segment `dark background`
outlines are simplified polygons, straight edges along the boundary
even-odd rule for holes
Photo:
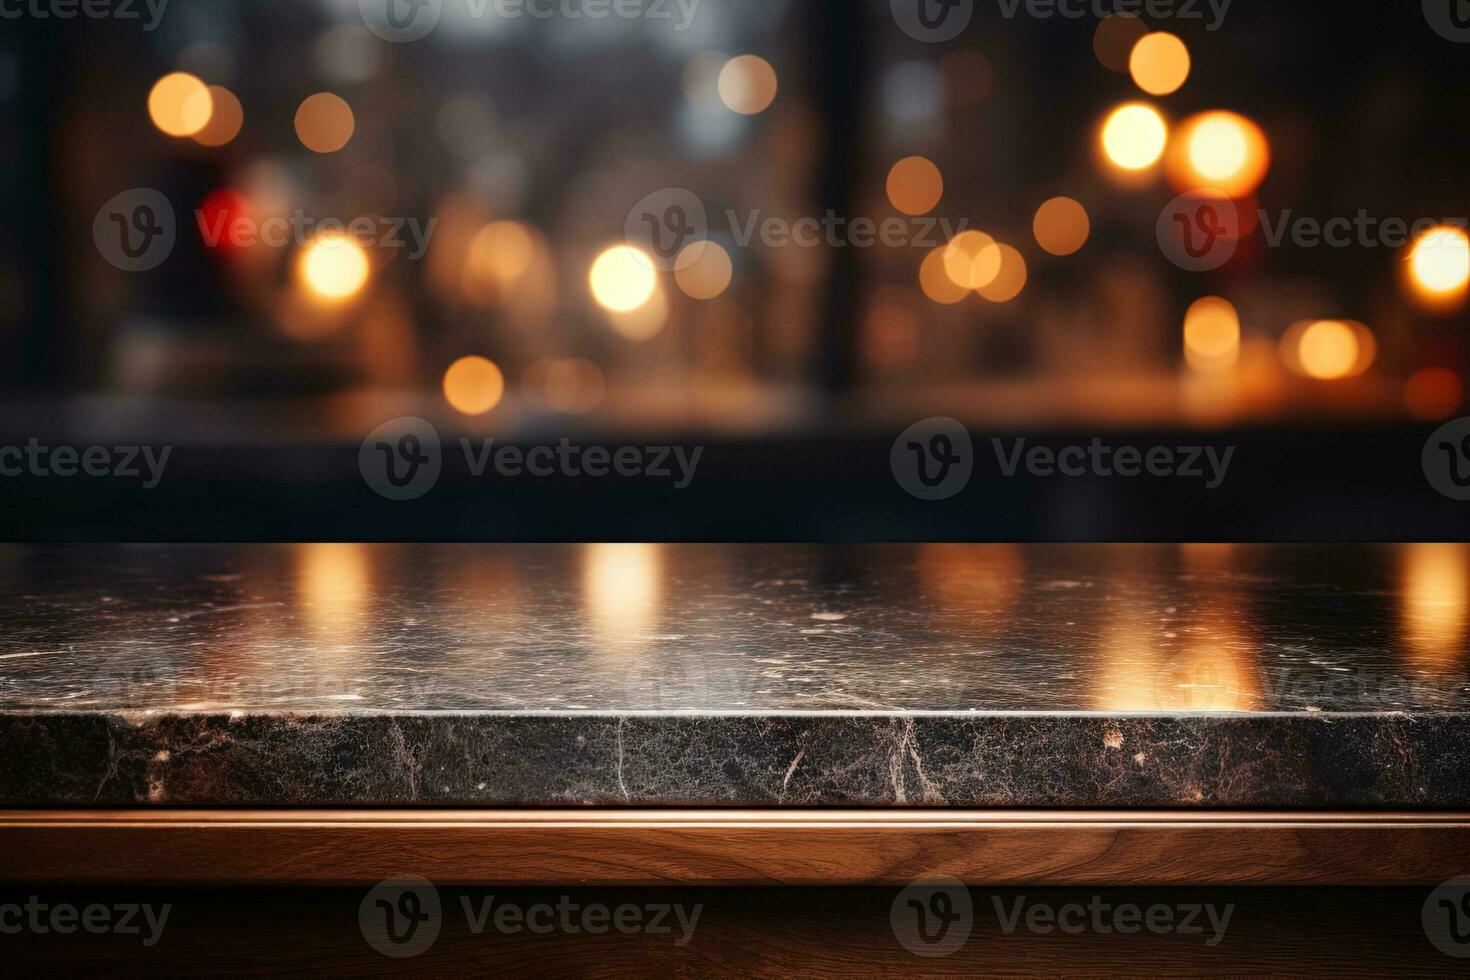
[[[464,431],[512,444],[704,446],[697,482],[684,492],[642,479],[473,480],[463,469],[454,418],[432,416],[450,448],[439,488],[415,503],[387,503],[363,484],[356,462],[365,426],[323,424],[314,404],[339,395],[329,367],[221,379],[216,391],[118,391],[106,365],[118,322],[140,311],[173,319],[182,333],[197,319],[237,316],[203,259],[182,253],[113,308],[83,301],[96,277],[88,238],[95,202],[136,183],[207,187],[238,160],[170,161],[134,105],[179,45],[116,23],[5,21],[0,49],[21,80],[0,117],[0,310],[0,444],[173,446],[167,479],[151,492],[124,480],[21,477],[0,480],[0,538],[17,541],[338,540],[966,540],[1049,541],[1118,540],[1470,540],[1469,506],[1442,498],[1425,481],[1420,454],[1439,421],[1415,420],[1368,397],[1303,395],[1275,412],[1208,425],[1166,413],[1137,425],[1076,411],[1063,418],[990,410],[984,383],[1007,351],[981,350],[974,366],[930,398],[921,372],[887,388],[866,375],[858,357],[858,323],[877,272],[868,256],[839,252],[816,285],[811,341],[789,357],[754,357],[748,381],[758,400],[772,383],[800,390],[803,409],[770,421],[665,412],[652,421],[610,409],[590,419],[520,420]],[[1273,135],[1278,161],[1260,203],[1306,215],[1454,216],[1470,213],[1464,176],[1470,155],[1470,49],[1439,39],[1414,3],[1324,6],[1236,0],[1223,30],[1208,36],[1199,23],[1160,24],[1190,42],[1196,73],[1170,110],[1176,114],[1224,105],[1256,116]],[[1089,47],[1095,20],[1005,21],[983,1],[965,38],[1015,77],[1009,109],[974,127],[954,126],[931,156],[983,145],[999,159],[990,187],[969,188],[995,223],[1018,227],[1079,146],[1078,134],[1110,105],[1138,96],[1115,76],[1102,76]],[[842,0],[794,0],[778,23],[748,47],[768,53],[823,140],[804,183],[810,212],[864,213],[864,200],[895,150],[873,120],[874,64],[942,54],[898,39],[880,11]],[[1111,445],[1235,447],[1229,482],[1212,493],[1195,481],[1001,478],[985,443],[1018,436],[1054,446],[1104,437]],[[1385,249],[1279,251],[1278,255],[1203,277],[1159,273],[1173,305],[1274,277],[1327,283],[1344,310],[1379,307],[1395,276]],[[982,460],[969,490],[950,502],[924,504],[901,491],[888,470],[892,440],[914,420],[935,415],[961,416],[975,436]],[[235,4],[237,61],[289,73],[291,46],[322,25],[314,4]],[[587,125],[599,72],[638,90],[639,58],[623,49],[566,68],[590,79],[553,91],[538,112],[565,111],[568,131]],[[1383,369],[1387,376],[1429,363],[1466,368],[1463,314],[1381,326],[1415,331],[1412,355]],[[430,48],[414,48],[391,66],[392,88],[432,109],[438,76],[464,70],[438,64]],[[1146,250],[1159,195],[1138,200],[1138,221],[1096,214],[1091,250]],[[1044,300],[1076,288],[1076,280],[1038,268],[1014,329],[1023,333],[1045,316]],[[77,160],[141,142],[144,163],[92,187]],[[425,198],[447,179],[429,151],[399,158]],[[1023,357],[1000,375],[1065,387],[1044,365]],[[740,163],[752,181],[774,163],[754,151]],[[454,331],[452,315],[426,311],[423,330]],[[781,329],[780,312],[761,306],[756,329]],[[173,12],[232,5],[174,0]],[[432,395],[439,369],[427,368],[419,381]],[[570,173],[584,162],[569,151],[559,158]],[[631,374],[627,388],[658,383]],[[752,293],[768,285],[752,270]]]

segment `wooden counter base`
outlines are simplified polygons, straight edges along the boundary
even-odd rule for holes
[[[999,886],[1431,886],[1470,872],[1470,813],[1392,813],[1130,812],[874,810],[812,811],[683,810],[285,811],[147,809],[123,811],[0,811],[0,883],[207,885],[358,885],[411,874],[444,884],[514,886],[902,886],[927,875],[949,875],[973,884]]]

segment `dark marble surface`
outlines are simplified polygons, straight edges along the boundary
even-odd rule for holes
[[[1470,805],[1470,549],[1459,546],[1351,547],[1085,546],[316,546],[0,547],[0,805],[121,804],[503,804],[1444,807]]]

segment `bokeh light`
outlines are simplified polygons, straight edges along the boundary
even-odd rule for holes
[[[712,300],[722,295],[728,288],[733,278],[733,264],[729,254],[720,244],[705,240],[691,243],[682,250],[675,263],[675,279],[680,289],[689,297],[698,300]]]
[[[892,167],[887,179],[887,192],[890,202],[901,213],[912,216],[926,215],[935,209],[942,198],[944,190],[944,181],[940,170],[933,162],[921,156],[911,156],[900,161]]]
[[[242,130],[244,122],[243,108],[238,98],[226,87],[211,84],[208,88],[212,101],[212,111],[209,121],[203,128],[193,135],[193,139],[201,145],[213,148],[225,146],[234,140]]]
[[[1211,111],[1191,117],[1181,124],[1167,163],[1168,178],[1177,190],[1211,189],[1233,199],[1248,197],[1256,191],[1269,173],[1272,157],[1269,141],[1259,126],[1250,119],[1233,112]]]
[[[355,132],[356,124],[353,112],[348,103],[338,95],[323,92],[310,96],[300,106],[295,118],[295,130],[302,144],[310,150],[320,154],[337,153],[349,143]]]
[[[369,259],[364,249],[345,235],[322,235],[304,249],[298,265],[301,281],[312,294],[321,299],[335,302],[348,299],[359,293],[367,283],[370,272]]]
[[[1408,265],[1412,284],[1419,297],[1432,303],[1441,303],[1462,298],[1470,284],[1470,237],[1464,229],[1447,225],[1442,225],[1421,233],[1410,246]]]
[[[1301,332],[1297,345],[1297,358],[1303,373],[1312,378],[1325,381],[1339,380],[1353,376],[1363,350],[1358,335],[1351,325],[1341,321],[1325,320],[1311,323]]]
[[[1205,297],[1192,304],[1186,314],[1184,324],[1184,345],[1186,360],[1191,368],[1201,373],[1220,373],[1234,368],[1239,363],[1241,347],[1241,325],[1237,309],[1228,301],[1219,297]]]
[[[766,110],[775,100],[779,87],[777,75],[773,67],[764,59],[754,55],[742,55],[727,62],[721,71],[718,80],[718,89],[721,100],[729,109],[743,115],[756,115]]]
[[[650,341],[662,333],[668,322],[670,307],[666,291],[655,282],[653,291],[642,305],[626,311],[609,311],[609,320],[614,331],[627,340],[637,343]]]
[[[1028,280],[1028,269],[1024,258],[1020,252],[1010,245],[1001,244],[996,246],[1000,259],[1000,267],[996,276],[988,283],[977,288],[977,292],[985,299],[998,304],[1008,303],[1016,298],[1023,292]]]
[[[977,290],[992,284],[1001,272],[1003,257],[1000,247],[990,235],[974,230],[968,230],[955,237],[943,251],[943,271],[953,285],[964,291]]]
[[[1116,166],[1126,171],[1142,171],[1154,166],[1163,154],[1168,140],[1168,127],[1160,113],[1152,107],[1141,103],[1129,103],[1113,111],[1104,124],[1102,134],[1102,145],[1108,159]]]
[[[923,326],[918,307],[918,299],[909,287],[883,286],[876,292],[865,316],[862,343],[864,358],[869,365],[882,369],[896,368],[912,363],[918,352]]]
[[[534,261],[536,244],[534,235],[524,224],[512,221],[496,221],[488,224],[479,229],[471,240],[466,256],[465,275],[479,291],[494,294],[512,287],[525,276]]]
[[[1091,228],[1088,212],[1080,202],[1068,197],[1055,197],[1045,202],[1038,210],[1033,221],[1033,232],[1039,246],[1048,253],[1057,256],[1068,256],[1080,251],[1089,239]]]
[[[566,358],[552,361],[546,364],[541,378],[543,393],[548,404],[557,411],[571,415],[587,414],[597,409],[603,402],[606,392],[606,383],[602,370],[593,362],[584,358]]]
[[[213,98],[209,88],[196,76],[183,72],[175,72],[160,79],[151,90],[148,99],[148,111],[153,124],[164,134],[178,138],[187,138],[199,133],[209,124],[213,111]]]
[[[1122,74],[1129,74],[1131,55],[1135,47],[1149,32],[1148,27],[1137,15],[1125,13],[1115,13],[1103,19],[1094,34],[1093,43],[1094,51],[1100,63],[1109,70]]]
[[[1464,400],[1464,383],[1460,375],[1448,368],[1432,367],[1415,372],[1406,383],[1404,397],[1406,407],[1415,418],[1426,421],[1439,421],[1449,418],[1457,412]]]
[[[468,416],[479,416],[490,412],[500,404],[505,394],[505,383],[503,373],[493,361],[479,356],[467,356],[456,361],[446,372],[443,379],[443,391],[445,399],[454,410]]]
[[[1130,74],[1139,88],[1151,95],[1164,96],[1178,91],[1188,79],[1191,68],[1191,59],[1186,44],[1175,35],[1165,32],[1155,32],[1144,37],[1134,46],[1129,59]]]
[[[597,257],[590,270],[589,281],[594,298],[602,307],[615,312],[629,312],[644,306],[657,289],[657,278],[653,261],[647,254],[631,246],[623,245],[609,248]]]
[[[930,251],[922,263],[919,276],[921,289],[930,300],[945,305],[960,304],[972,291],[967,287],[956,283],[947,271],[954,242],[949,245],[941,245]]]

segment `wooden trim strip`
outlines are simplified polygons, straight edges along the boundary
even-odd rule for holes
[[[191,885],[366,884],[412,874],[446,884],[512,886],[870,886],[907,884],[925,875],[946,874],[979,886],[1434,885],[1470,871],[1470,813],[1348,813],[896,810],[442,810],[328,811],[143,809],[123,811],[0,811],[0,883],[51,883]]]

